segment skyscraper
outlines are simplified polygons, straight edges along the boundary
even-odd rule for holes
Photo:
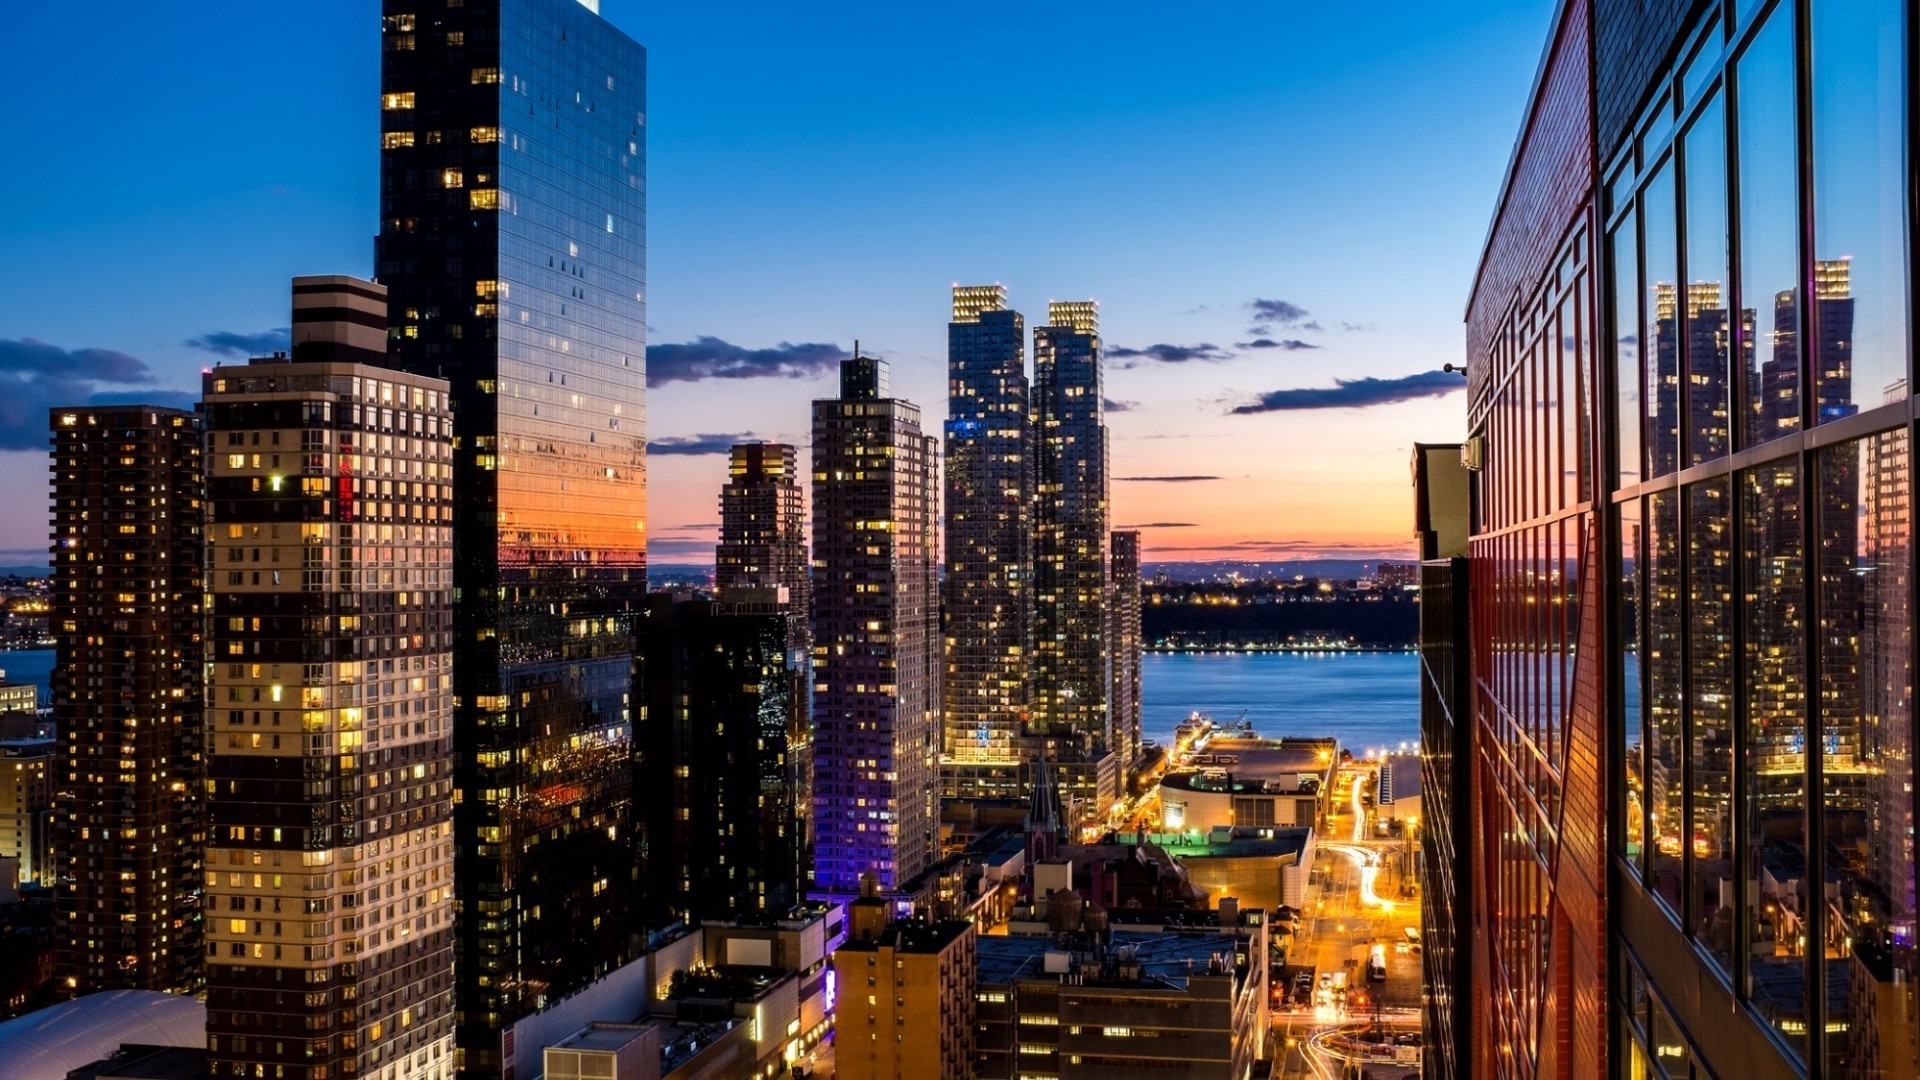
[[[729,478],[720,495],[721,528],[716,553],[715,587],[720,594],[738,588],[786,590],[788,602],[803,616],[795,621],[796,645],[805,645],[810,589],[804,490],[800,486],[795,446],[776,443],[745,443],[730,448]]]
[[[1031,705],[1033,642],[1031,448],[1023,318],[1008,308],[1004,286],[954,286],[952,320],[949,324],[949,396],[945,454],[945,536],[943,721],[945,754],[959,762],[1010,761]]]
[[[1112,686],[1109,699],[1114,752],[1119,755],[1122,775],[1130,774],[1139,762],[1141,746],[1141,679],[1143,644],[1141,622],[1141,533],[1136,530],[1122,530],[1111,533],[1108,603],[1111,646]]]
[[[636,875],[630,825],[630,721],[634,622],[645,607],[645,51],[578,0],[484,0],[436,6],[383,2],[381,223],[376,274],[391,289],[388,326],[397,367],[448,380],[454,407],[456,825],[459,1043],[465,1075],[499,1075],[504,1026],[626,961],[635,949],[628,913]]]
[[[450,415],[445,383],[356,362],[385,352],[348,346],[355,308],[377,308],[382,290],[368,282],[296,278],[297,300],[325,297],[345,333],[295,342],[295,356],[215,368],[204,377],[209,450],[208,910],[208,1052],[217,1076],[440,1078],[453,1075],[453,825]]]
[[[1910,189],[1911,8],[1889,0],[1852,3],[1614,5],[1571,0],[1558,11],[1467,309],[1467,460],[1474,475],[1468,566],[1428,565],[1429,578],[1473,583],[1438,645],[1467,646],[1471,684],[1428,731],[1451,739],[1452,778],[1428,789],[1449,804],[1425,815],[1459,889],[1430,905],[1429,958],[1446,946],[1451,994],[1456,1073],[1478,1077],[1767,1076],[1920,1077],[1920,974],[1914,861],[1911,230]],[[1444,613],[1436,590],[1422,596],[1423,620]]]
[[[871,871],[883,892],[900,894],[931,864],[937,848],[936,762],[940,747],[937,541],[939,450],[937,441],[921,433],[919,407],[889,394],[886,362],[858,355],[840,365],[840,397],[813,402],[813,488],[815,707],[815,893],[844,900],[860,895],[860,877]]]
[[[786,670],[790,686],[782,698],[789,713],[781,744],[799,832],[795,850],[803,870],[799,880],[803,886],[811,872],[813,832],[813,771],[811,572],[807,535],[807,510],[794,446],[774,443],[750,443],[733,446],[730,453],[729,478],[720,497],[721,529],[716,555],[715,587],[721,601],[734,610],[772,611],[784,617],[788,654]]]
[[[654,593],[645,628],[645,722],[636,726],[636,810],[645,852],[647,900],[656,913],[690,919],[785,913],[802,898],[804,839],[802,806],[812,798],[791,758],[792,696],[809,692],[803,655],[788,648],[789,622],[796,618],[773,588],[757,590],[734,586],[718,601]]]
[[[1111,682],[1106,611],[1109,484],[1107,432],[1104,423],[1102,357],[1097,304],[1090,301],[1049,303],[1049,324],[1035,329],[1034,440],[1036,463],[1035,605],[1036,623],[1034,715],[1038,731],[1055,735],[1071,733],[1094,745],[1111,748],[1113,741],[1108,703]]]
[[[54,775],[57,837],[56,978],[66,996],[118,988],[193,993],[203,984],[201,871],[204,834],[202,731],[202,435],[200,418],[192,413],[148,406],[102,406],[53,410],[52,619],[57,652],[52,680],[54,720],[65,750]]]

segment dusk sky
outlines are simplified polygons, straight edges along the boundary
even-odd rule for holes
[[[833,393],[831,371],[810,359],[853,344],[891,361],[895,393],[921,404],[934,431],[945,412],[945,343],[950,285],[1003,282],[1030,327],[1044,323],[1048,299],[1098,299],[1108,362],[1115,526],[1145,526],[1150,559],[1411,556],[1409,445],[1462,436],[1464,380],[1437,370],[1463,358],[1460,317],[1551,13],[1549,0],[1327,5],[1305,4],[702,4],[604,0],[602,13],[649,49],[648,219],[650,526],[654,562],[709,561],[724,454],[691,452],[746,436],[806,443],[809,399]],[[191,402],[203,366],[274,347],[288,321],[288,279],[296,274],[370,274],[377,209],[379,10],[373,1],[13,6],[0,20],[8,92],[0,112],[0,200],[0,477],[0,565],[46,560],[46,408],[110,394],[122,399]],[[758,351],[788,376],[693,379],[730,347]]]

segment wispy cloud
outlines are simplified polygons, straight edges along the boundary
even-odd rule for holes
[[[757,437],[750,433],[703,433],[689,436],[669,436],[654,438],[649,442],[648,451],[652,455],[679,456],[709,455],[729,453],[732,447],[738,443],[757,441]]]
[[[1107,349],[1107,357],[1121,359],[1135,359],[1166,363],[1184,363],[1194,361],[1221,361],[1229,359],[1233,356],[1232,352],[1210,343],[1201,343],[1193,345],[1180,345],[1159,343],[1142,348],[1112,346]]]
[[[1319,345],[1298,339],[1285,339],[1277,340],[1270,338],[1262,337],[1249,342],[1239,343],[1238,348],[1259,350],[1270,349],[1278,349],[1286,351],[1293,351],[1319,349]]]
[[[1220,476],[1204,475],[1172,475],[1170,476],[1127,476],[1115,478],[1119,482],[1187,483],[1221,480]]]
[[[809,378],[829,371],[851,354],[834,343],[783,343],[771,348],[749,349],[712,336],[700,336],[689,342],[652,345],[647,348],[647,381],[650,388],[673,382],[694,382],[708,379]]]
[[[241,359],[270,356],[277,352],[287,351],[290,347],[290,328],[283,327],[252,334],[228,331],[216,331],[186,340],[185,345],[225,357]]]
[[[1115,399],[1103,397],[1103,409],[1107,412],[1124,412],[1131,411],[1139,407],[1139,402]]]
[[[1197,523],[1183,522],[1151,522],[1149,523],[1133,524],[1116,526],[1117,529],[1124,530],[1159,529],[1176,528],[1188,528],[1197,527]]]
[[[1259,323],[1281,325],[1290,325],[1301,322],[1309,313],[1304,309],[1286,300],[1257,298],[1250,301],[1245,306],[1253,312],[1252,321]]]
[[[1370,322],[1349,322],[1343,321],[1338,324],[1343,331],[1350,332],[1370,332],[1377,329],[1377,324]]]
[[[116,350],[92,348],[68,349],[33,338],[0,339],[0,450],[44,450],[47,445],[49,413],[55,407],[136,403],[190,408],[199,395],[154,387],[155,375],[145,361]]]
[[[1229,410],[1232,415],[1249,415],[1269,412],[1340,408],[1365,408],[1424,398],[1443,396],[1464,389],[1466,381],[1454,373],[1435,370],[1401,378],[1385,379],[1370,377],[1348,380],[1337,380],[1332,388],[1283,389],[1262,394],[1254,401]]]

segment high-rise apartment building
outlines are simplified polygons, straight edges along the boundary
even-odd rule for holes
[[[715,587],[720,599],[737,610],[777,613],[785,618],[789,656],[786,664],[790,686],[783,698],[789,713],[781,744],[799,827],[797,855],[802,867],[801,885],[811,873],[813,833],[813,765],[811,571],[807,533],[807,507],[795,447],[784,443],[746,443],[731,447],[728,479],[720,498],[721,528],[716,553]]]
[[[921,433],[919,406],[890,395],[885,361],[859,355],[840,364],[840,396],[813,402],[813,623],[815,658],[815,893],[841,900],[859,895],[861,875],[874,874],[883,893],[907,891],[932,863],[937,849],[936,766],[941,741],[938,568],[939,448],[937,440]]]
[[[191,412],[130,404],[52,410],[52,626],[58,651],[52,681],[55,723],[64,749],[54,775],[57,822],[56,978],[64,995],[123,988],[193,993],[203,984],[201,865],[204,826],[202,738],[203,471],[201,421]]]
[[[718,601],[654,593],[645,632],[644,720],[636,725],[636,822],[646,855],[644,879],[649,907],[660,915],[694,919],[786,914],[801,898],[805,883],[803,807],[812,799],[791,756],[792,695],[807,692],[804,657],[788,647],[792,614],[774,587],[755,591],[736,585]]]
[[[396,367],[448,380],[454,408],[456,834],[460,1043],[465,1075],[497,1076],[504,1064],[503,1028],[628,960],[637,941],[628,915],[637,876],[630,818],[630,734],[635,622],[645,607],[645,51],[579,0],[485,0],[433,5],[383,0],[381,218],[375,270],[391,291],[387,323]]]
[[[203,377],[208,443],[207,967],[208,1050],[214,1076],[429,1078],[453,1076],[452,428],[445,383],[352,361],[384,356],[377,320],[365,350],[296,340],[293,356],[215,368]],[[359,312],[377,309],[384,290],[366,281],[295,278],[296,303],[322,298],[344,329]]]
[[[1032,475],[1028,378],[1025,371],[1024,323],[1020,314],[1009,309],[1004,286],[955,286],[948,333],[949,395],[945,437],[945,536],[943,717],[945,754],[955,762],[1005,762],[1012,759],[1031,706],[1033,672]]]
[[[1091,745],[1110,748],[1114,742],[1108,703],[1111,681],[1106,612],[1109,486],[1107,433],[1104,422],[1102,355],[1097,304],[1090,302],[1050,302],[1048,324],[1034,330],[1033,448],[1036,462],[1034,571],[1036,618],[1034,718],[1037,731],[1057,735],[1071,733]]]
[[[810,570],[808,558],[806,504],[794,445],[774,443],[743,443],[730,448],[729,477],[719,499],[721,525],[716,554],[715,588],[721,595],[737,589],[785,589],[787,604],[802,617],[793,621],[796,647],[805,648],[810,600]]]
[[[1457,877],[1468,916],[1451,922],[1473,978],[1469,1021],[1452,1029],[1460,1075],[1920,1077],[1920,952],[1915,945],[1911,432],[1910,9],[1894,1],[1619,5],[1573,1],[1560,7],[1468,308],[1468,462],[1475,468],[1467,600],[1471,675],[1448,786],[1455,864],[1429,869]]]
[[[1122,772],[1129,774],[1138,764],[1141,752],[1141,681],[1143,650],[1141,599],[1142,581],[1140,531],[1122,530],[1111,533],[1108,599],[1108,619],[1110,628],[1112,689],[1109,698],[1114,753],[1119,755]]]

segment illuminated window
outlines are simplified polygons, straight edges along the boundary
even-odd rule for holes
[[[501,83],[501,73],[499,68],[495,67],[472,68],[471,77],[471,84],[476,85],[492,85]]]
[[[499,208],[499,193],[497,189],[473,189],[470,193],[470,208],[477,210],[493,210]]]
[[[416,17],[412,14],[396,14],[383,17],[383,29],[389,32],[398,31],[410,32],[416,30]]]
[[[388,111],[415,108],[415,94],[411,91],[382,94],[382,109]]]
[[[409,147],[415,145],[415,134],[411,131],[385,132],[382,137],[383,149],[391,149]]]
[[[461,168],[448,168],[443,171],[442,183],[446,189],[456,189],[464,186],[464,174]]]
[[[446,35],[446,44],[450,47],[459,47],[464,45],[464,31],[448,31]]]
[[[471,127],[470,132],[470,141],[477,144],[500,143],[500,131],[498,127],[489,125]]]

